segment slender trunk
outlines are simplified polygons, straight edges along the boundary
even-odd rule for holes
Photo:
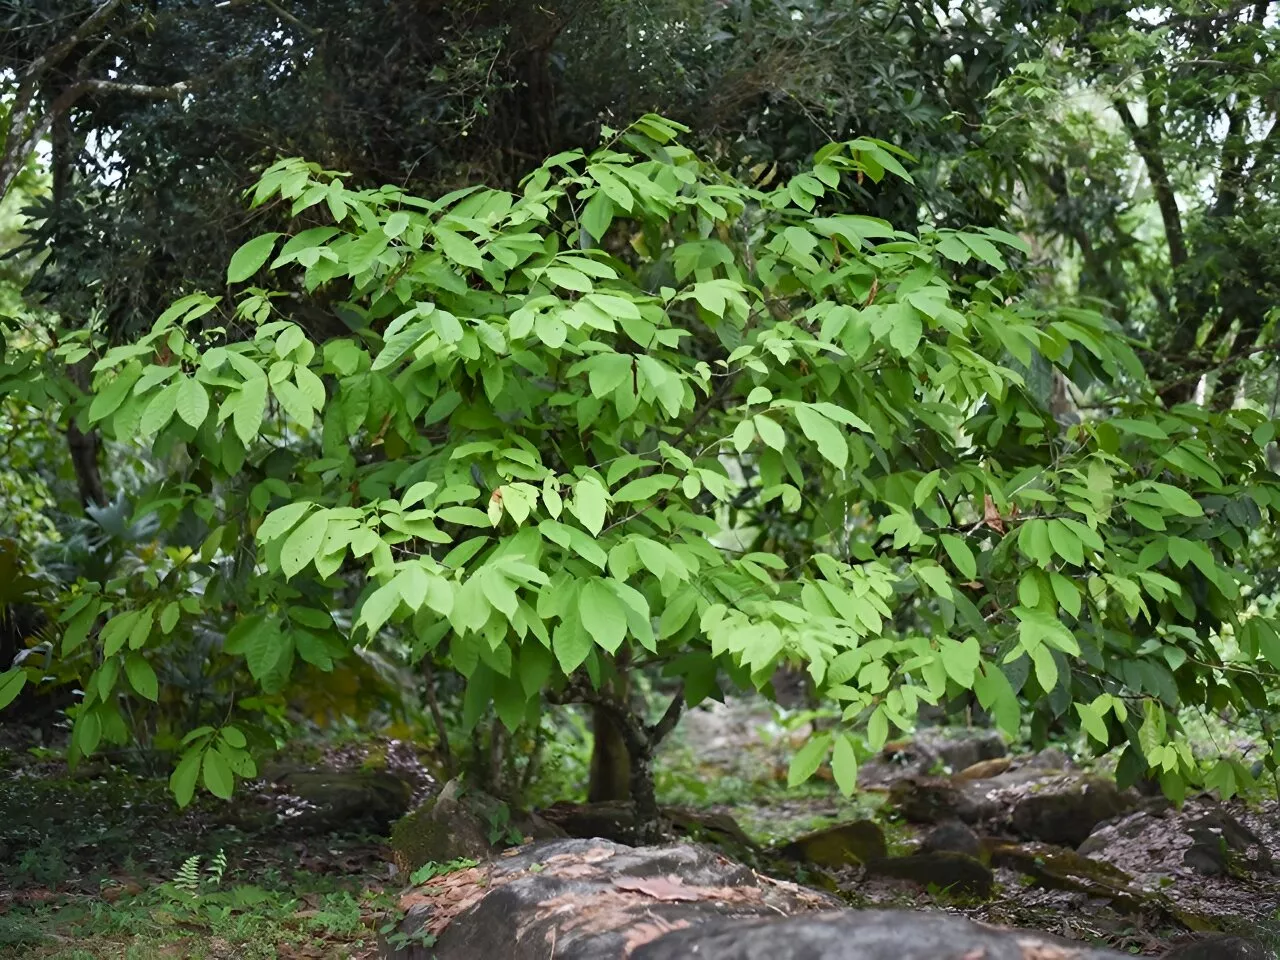
[[[96,430],[82,431],[76,421],[75,413],[71,410],[66,431],[67,442],[82,505],[86,507],[93,505],[106,505],[107,499],[99,462],[101,447],[100,436]],[[68,375],[80,393],[88,393],[88,370],[83,362],[69,367]]]

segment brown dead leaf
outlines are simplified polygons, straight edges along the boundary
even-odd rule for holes
[[[988,527],[1001,534],[1006,532],[1004,521],[991,496],[987,493],[984,497],[984,521]]]
[[[686,901],[695,901],[703,899],[704,889],[687,886],[677,877],[659,878],[615,878],[612,885],[618,890],[641,893],[654,899],[673,902]]]

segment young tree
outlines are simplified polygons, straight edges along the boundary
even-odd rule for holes
[[[247,285],[231,312],[203,293],[178,300],[144,337],[97,357],[85,420],[115,438],[149,441],[173,470],[140,507],[170,525],[197,517],[208,529],[200,547],[173,548],[169,574],[146,583],[83,583],[64,611],[63,655],[80,658],[86,675],[73,744],[81,754],[126,733],[120,699],[158,696],[154,660],[188,620],[238,610],[217,657],[240,661],[266,690],[284,688],[298,660],[325,670],[387,630],[409,630],[416,650],[464,676],[467,725],[491,710],[511,730],[534,720],[547,703],[586,702],[609,718],[629,757],[628,792],[644,825],[657,821],[650,760],[682,708],[715,693],[724,678],[765,689],[780,663],[801,664],[843,723],[812,738],[792,761],[793,784],[829,762],[842,790],[855,787],[855,728],[878,749],[893,728],[910,729],[918,706],[969,691],[1011,735],[1029,714],[1083,726],[1100,750],[1122,744],[1128,776],[1157,769],[1171,793],[1201,775],[1186,743],[1174,735],[1178,705],[1265,707],[1280,655],[1274,623],[1242,601],[1249,534],[1280,507],[1280,489],[1262,454],[1276,427],[1258,412],[1155,407],[1130,345],[1094,312],[1022,302],[1003,251],[1023,244],[1000,230],[923,229],[914,236],[866,215],[826,214],[847,187],[908,175],[893,148],[866,138],[823,148],[811,169],[767,192],[741,183],[679,145],[679,125],[647,115],[591,154],[553,155],[512,193],[475,187],[425,201],[393,188],[350,190],[339,174],[296,159],[273,165],[251,200],[287,206],[299,230],[257,237],[231,257],[227,281]],[[190,730],[171,785],[184,804],[199,782],[223,797],[255,769],[240,724]],[[1115,389],[1111,416],[1063,425],[1037,382],[1051,376]],[[627,670],[656,665],[681,682],[680,694],[656,723],[635,713],[625,695]],[[293,304],[324,290],[350,333],[322,338],[293,320]],[[98,356],[87,333],[58,348],[72,364]],[[1212,781],[1233,790],[1249,773],[1224,759]]]

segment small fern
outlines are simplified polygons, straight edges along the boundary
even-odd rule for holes
[[[207,869],[208,876],[213,886],[220,886],[227,867],[227,856],[221,848],[214,857]]]
[[[176,875],[173,882],[175,887],[182,891],[194,896],[198,893],[200,886],[200,866],[201,856],[193,855],[183,862]]]

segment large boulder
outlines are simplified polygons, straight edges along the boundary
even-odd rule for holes
[[[1128,812],[1136,806],[1137,798],[1130,793],[1120,791],[1111,780],[1094,776],[1068,777],[1048,781],[1025,793],[1015,804],[1011,818],[1012,828],[1027,838],[1075,848],[1085,841],[1097,825]]]
[[[850,911],[825,894],[762,876],[705,848],[688,845],[635,848],[601,840],[560,840],[520,848],[486,864],[436,878],[402,896],[403,921],[382,947],[383,960],[547,960],[685,960],[696,957],[718,960],[954,960],[981,957],[985,960],[1118,960],[1121,956],[1035,933],[986,927],[949,914],[896,911]]]
[[[942,912],[879,910],[832,913],[750,922],[724,922],[676,931],[646,945],[631,954],[630,960],[687,960],[704,957],[713,960],[979,960],[1118,960],[1126,955],[1031,932],[991,927]]]

